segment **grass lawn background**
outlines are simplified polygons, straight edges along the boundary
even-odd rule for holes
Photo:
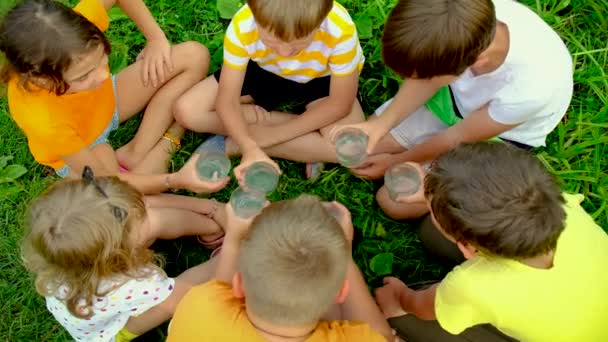
[[[583,206],[605,230],[608,226],[608,146],[608,100],[608,78],[605,73],[608,50],[608,0],[524,0],[525,4],[533,9],[561,35],[573,56],[575,68],[575,94],[568,114],[548,140],[547,147],[535,150],[542,163],[561,180],[564,190],[585,194]],[[14,182],[0,184],[0,341],[66,341],[70,337],[47,311],[43,299],[34,291],[32,279],[21,264],[18,246],[23,235],[23,214],[28,202],[57,179],[49,169],[36,164],[29,153],[26,140],[10,118],[6,98],[0,100],[0,156],[13,156],[11,163],[24,165],[29,172]],[[270,196],[272,200],[292,198],[302,193],[316,194],[326,200],[338,200],[351,209],[358,236],[354,256],[370,284],[378,287],[384,273],[396,274],[406,282],[440,278],[448,271],[426,256],[409,224],[391,220],[382,214],[374,200],[375,192],[380,184],[357,179],[341,167],[329,168],[315,184],[303,179],[304,169],[302,164],[280,161],[284,172],[278,190]],[[364,111],[371,114],[375,108],[395,94],[400,80],[382,64],[380,40],[383,24],[395,0],[341,0],[356,21],[367,61],[359,81]],[[214,0],[147,0],[147,4],[173,44],[191,39],[208,45],[212,55],[212,72],[221,66],[223,33],[229,21],[221,18]],[[145,42],[135,25],[118,9],[110,11],[111,25],[108,33],[113,49],[110,60],[112,71],[117,72],[133,61]],[[172,276],[206,259],[209,253],[191,238],[163,241],[153,247],[166,257],[167,273]],[[183,147],[174,157],[174,169],[179,169],[204,136],[187,133]],[[115,147],[124,144],[134,135],[138,122],[132,119],[110,137]],[[239,5],[229,0],[218,0],[224,18]],[[147,341],[161,340],[166,334],[164,326],[139,339]],[[227,188],[212,196],[224,202],[236,185],[233,180]],[[17,0],[1,0],[0,15],[4,13]],[[76,0],[64,1],[73,5]]]

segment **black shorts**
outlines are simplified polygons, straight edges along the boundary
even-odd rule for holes
[[[242,96],[250,95],[253,99],[255,104],[269,111],[277,109],[280,105],[291,105],[302,111],[306,105],[318,99],[329,96],[330,80],[330,76],[327,76],[314,79],[306,83],[300,83],[282,77],[263,69],[255,62],[249,61],[246,71],[245,77],[241,92]],[[219,83],[221,69],[213,75]]]

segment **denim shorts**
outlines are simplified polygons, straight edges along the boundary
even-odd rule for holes
[[[112,80],[115,102],[115,109],[110,122],[106,127],[103,132],[99,135],[95,141],[88,146],[88,148],[92,148],[100,144],[109,142],[108,140],[109,134],[119,127],[119,123],[118,104],[116,100],[117,99],[116,84],[116,80],[115,75],[112,75]],[[56,174],[63,179],[69,175],[70,169],[68,165],[65,165],[59,169],[55,170]]]

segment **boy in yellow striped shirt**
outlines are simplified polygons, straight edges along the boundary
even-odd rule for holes
[[[230,140],[225,146],[223,136],[213,136],[214,142],[226,149],[228,154],[242,153],[241,165],[234,170],[239,180],[247,166],[257,161],[266,161],[279,168],[268,156],[311,163],[307,170],[309,178],[315,174],[314,162],[337,162],[335,150],[328,137],[330,129],[337,123],[342,124],[362,122],[365,118],[357,99],[358,76],[364,61],[355,26],[347,11],[338,3],[331,0],[249,0],[234,16],[226,32],[224,43],[224,63],[221,71],[199,83],[181,97],[175,104],[175,119],[185,127],[194,131],[229,135]],[[305,105],[302,115],[297,115],[273,111],[285,103]]]

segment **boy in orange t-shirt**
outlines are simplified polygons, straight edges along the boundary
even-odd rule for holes
[[[346,208],[336,203],[323,203],[313,196],[302,196],[296,199],[273,203],[251,222],[237,218],[228,204],[227,233],[218,261],[216,279],[193,288],[179,304],[169,328],[168,341],[188,342],[193,341],[292,341],[377,342],[394,339],[388,325],[370,294],[362,276],[350,255],[353,232],[350,214]]]

